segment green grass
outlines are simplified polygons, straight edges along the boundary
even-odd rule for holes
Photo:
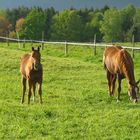
[[[102,63],[102,58],[103,48],[97,48],[97,55],[93,56],[92,49],[88,47],[74,46],[69,47],[69,54],[66,58],[64,55],[64,46],[45,45],[45,49],[41,50],[44,73],[43,78],[43,105],[40,106],[38,94],[36,92],[37,100],[35,104],[31,99],[31,104],[27,106],[27,93],[25,99],[23,106],[20,102],[21,98],[21,78],[19,70],[20,62],[20,57],[31,50],[31,44],[26,45],[26,48],[18,48],[18,44],[11,44],[8,48],[5,43],[1,43],[0,46],[0,139],[32,139],[63,140],[133,140],[140,139],[140,103],[134,104],[130,102],[127,93],[127,83],[125,79],[122,83],[121,102],[117,104],[115,97],[110,98],[108,95],[108,90],[106,76]],[[135,65],[135,71],[136,79],[140,79],[140,53],[137,52],[134,59]]]

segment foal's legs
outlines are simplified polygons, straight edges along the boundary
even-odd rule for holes
[[[28,89],[29,87],[28,92],[28,104],[30,104],[30,100],[31,94],[32,83],[30,79],[28,79]]]
[[[35,102],[36,101],[35,94],[36,87],[36,83],[33,83],[33,101]]]
[[[38,91],[40,98],[40,102],[42,105],[42,82],[37,83],[39,84],[38,87]]]
[[[24,99],[26,88],[26,80],[22,75],[22,96],[21,103],[23,104],[24,103]]]
[[[121,79],[122,81],[121,75],[118,74],[118,92],[117,101],[121,100],[120,99],[121,86]]]

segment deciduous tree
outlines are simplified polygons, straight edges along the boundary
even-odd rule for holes
[[[19,34],[21,38],[32,39],[41,40],[42,38],[42,33],[45,29],[45,16],[43,12],[36,10],[32,10],[27,16],[24,21],[24,23],[21,30],[20,30]]]
[[[83,29],[83,25],[80,17],[75,10],[66,10],[62,12],[61,12],[53,17],[51,29],[51,39],[54,40],[61,40],[66,41],[64,40],[71,41],[81,41],[81,38],[83,34],[82,34]]]
[[[122,41],[123,37],[122,36],[122,25],[123,21],[122,20],[122,16],[120,12],[120,11],[115,8],[108,10],[105,12],[103,20],[101,24],[101,29],[100,29],[104,36],[103,37],[104,40],[108,42],[121,41]]]

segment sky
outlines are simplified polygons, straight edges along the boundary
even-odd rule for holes
[[[0,9],[11,8],[15,8],[21,6],[31,7],[38,6],[44,8],[54,7],[57,10],[62,10],[73,7],[74,8],[80,9],[81,8],[89,8],[93,7],[94,9],[98,8],[102,8],[106,5],[108,5],[110,7],[114,7],[121,8],[125,7],[129,4],[133,4],[136,7],[140,7],[140,0],[0,0]]]

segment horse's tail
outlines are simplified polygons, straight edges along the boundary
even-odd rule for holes
[[[106,69],[105,59],[105,55],[103,53],[103,66],[106,71]]]
[[[105,70],[107,69],[106,66],[105,62],[103,62],[103,66]]]

